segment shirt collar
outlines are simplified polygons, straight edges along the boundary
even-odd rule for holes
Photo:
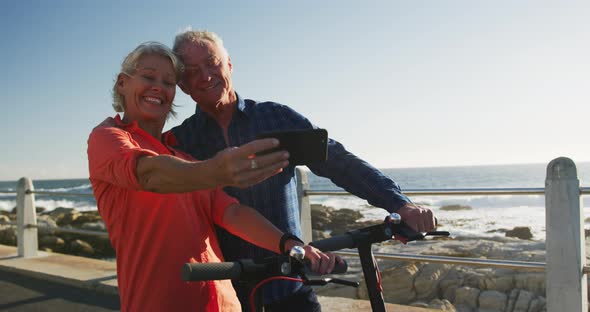
[[[198,122],[197,124],[202,125],[202,127],[206,127],[210,123],[216,123],[207,113],[203,112],[197,103],[195,111],[195,117]],[[249,112],[247,108],[245,100],[236,92],[234,90],[237,100],[236,111],[241,113],[239,115],[247,117],[249,116]],[[231,118],[235,118],[239,116],[234,116]]]
[[[137,121],[133,121],[129,123],[126,123],[121,119],[120,114],[116,114],[114,118],[113,118],[115,122],[116,126],[129,132],[133,131],[137,131],[140,128]]]
[[[140,128],[137,121],[133,121],[129,123],[125,123],[117,113],[113,119],[115,123],[116,127],[117,127],[131,133],[139,132],[140,131],[145,133],[149,138],[155,139],[144,130]],[[168,131],[162,134],[162,139],[161,143],[162,143],[166,146],[174,146],[178,145],[177,139],[171,131]]]
[[[162,134],[162,142],[169,146],[178,146],[178,141],[173,132],[172,131],[168,131]]]
[[[240,111],[247,116],[249,115],[246,109],[246,104],[244,99],[236,92],[237,104],[237,110]]]

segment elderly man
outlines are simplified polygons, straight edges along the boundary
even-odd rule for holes
[[[231,76],[233,67],[230,57],[219,36],[212,32],[188,30],[176,36],[173,49],[185,65],[184,75],[179,82],[179,87],[197,103],[195,114],[171,130],[176,138],[180,148],[199,159],[208,159],[229,146],[240,146],[254,140],[258,134],[272,131],[317,128],[308,119],[287,106],[273,102],[259,102],[241,97],[234,89]],[[408,224],[418,231],[427,231],[434,228],[435,223],[432,211],[414,204],[402,193],[398,185],[372,166],[349,152],[339,143],[331,139],[328,143],[328,161],[307,166],[317,175],[329,178],[336,184],[351,193],[366,200],[372,205],[400,214]],[[296,236],[301,236],[301,230],[296,191],[295,166],[289,165],[280,173],[258,184],[248,188],[228,187],[224,190],[242,203],[255,208],[281,230]],[[320,311],[320,306],[312,289],[293,282],[277,281],[264,289],[266,311]],[[256,258],[269,256],[268,252],[222,231],[219,238],[226,261],[244,258]],[[243,285],[234,284],[244,307],[248,307],[245,301],[249,292]]]

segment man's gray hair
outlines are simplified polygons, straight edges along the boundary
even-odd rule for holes
[[[126,56],[121,65],[120,73],[124,73],[128,75],[132,75],[136,72],[139,61],[144,55],[158,55],[170,59],[175,71],[177,81],[180,79],[183,69],[182,63],[169,47],[161,43],[153,41],[149,41],[141,44]],[[113,100],[113,107],[116,112],[124,112],[125,106],[125,100],[123,95],[118,92],[117,87],[117,77],[112,90]],[[170,113],[174,116],[176,114],[172,108]]]
[[[199,42],[205,40],[212,42],[222,49],[225,58],[229,54],[223,44],[223,41],[220,36],[213,32],[205,30],[193,30],[190,26],[185,29],[177,34],[174,41],[173,50],[179,57],[181,56],[179,53],[180,49],[188,42]]]

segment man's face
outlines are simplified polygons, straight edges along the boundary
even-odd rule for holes
[[[195,42],[186,42],[179,50],[179,54],[185,65],[185,72],[179,85],[184,92],[192,97],[199,105],[213,108],[218,104],[229,104],[231,101],[233,90],[231,78],[232,65],[228,55],[219,47],[213,42],[206,40]]]

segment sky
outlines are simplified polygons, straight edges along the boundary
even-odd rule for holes
[[[393,1],[308,0],[292,1],[180,1],[100,1],[0,1],[0,90],[2,95],[0,121],[0,180],[83,178],[88,177],[86,148],[88,136],[93,127],[108,116],[114,116],[110,91],[124,57],[140,43],[155,40],[171,46],[175,35],[187,27],[214,31],[222,37],[233,62],[233,84],[238,93],[245,98],[276,101],[290,106],[304,115],[355,154],[379,168],[458,166],[493,164],[547,163],[558,156],[568,157],[577,162],[590,161],[588,125],[590,114],[590,1]],[[180,123],[194,112],[195,103],[177,88],[178,118],[168,120],[165,130]]]

